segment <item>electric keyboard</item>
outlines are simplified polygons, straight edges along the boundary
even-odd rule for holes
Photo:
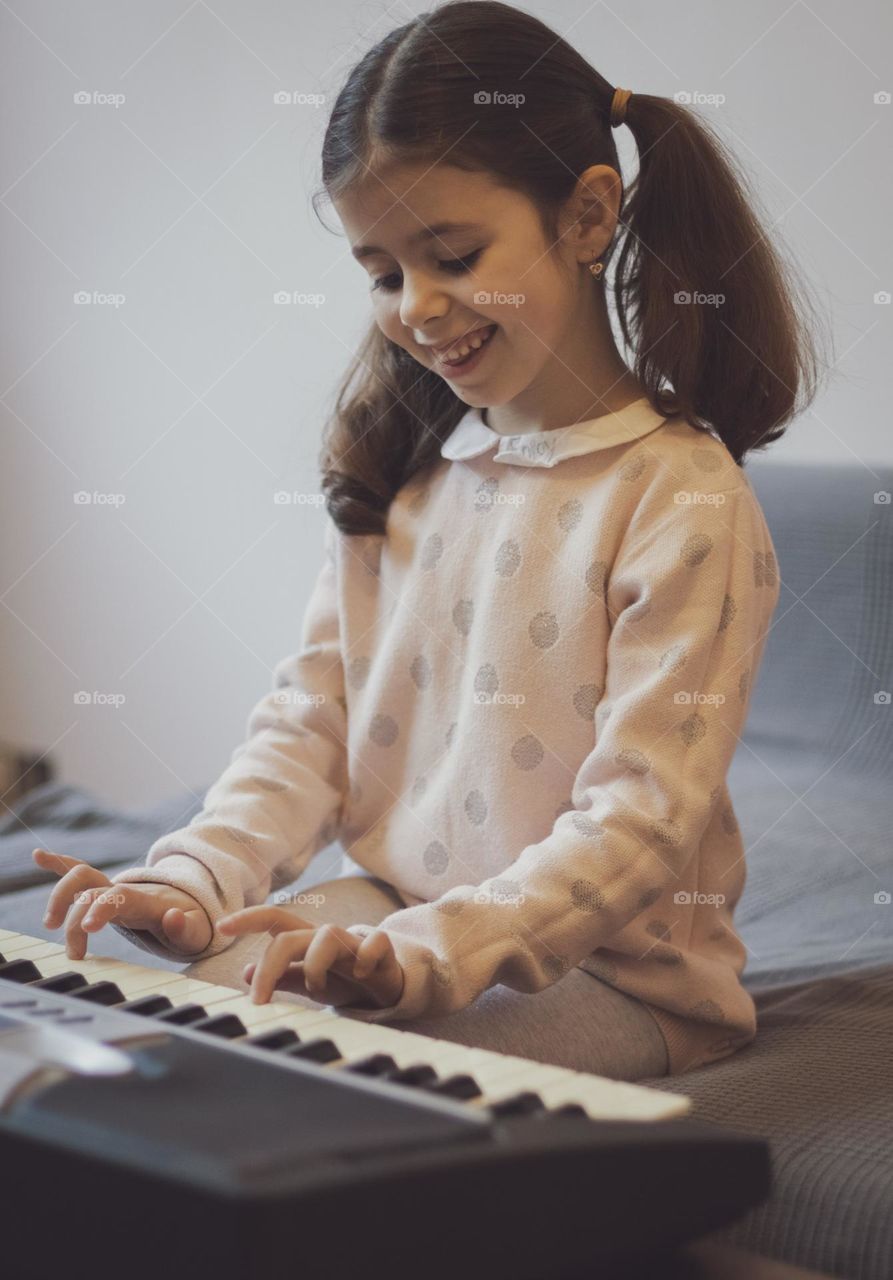
[[[0,929],[0,1210],[37,1249],[25,1252],[16,1276],[157,1277],[159,1266],[184,1270],[186,1261],[223,1280],[273,1277],[287,1261],[310,1277],[344,1275],[345,1267],[380,1262],[395,1280],[423,1271],[433,1280],[462,1271],[494,1280],[542,1280],[607,1259],[666,1248],[726,1224],[769,1194],[769,1149],[764,1141],[693,1121],[687,1097],[352,1019],[330,1008],[280,999],[259,1006],[235,989],[100,956],[70,961],[63,945]]]

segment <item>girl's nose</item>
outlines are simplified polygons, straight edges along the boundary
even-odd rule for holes
[[[449,308],[449,301],[441,288],[432,282],[419,277],[412,278],[407,275],[404,279],[400,307],[400,319],[406,327],[416,333],[423,332],[435,321],[446,313]]]

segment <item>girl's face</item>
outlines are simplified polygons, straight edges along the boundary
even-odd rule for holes
[[[473,407],[497,406],[514,400],[539,380],[546,387],[562,363],[559,355],[587,320],[593,283],[579,264],[607,246],[612,228],[573,225],[557,246],[546,244],[534,205],[521,194],[497,186],[490,177],[441,164],[433,167],[392,167],[365,178],[360,187],[334,202],[356,258],[367,273],[376,323],[388,338],[450,383],[457,396]],[[454,361],[468,335],[485,343],[461,363]]]

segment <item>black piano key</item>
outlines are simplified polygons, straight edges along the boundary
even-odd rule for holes
[[[285,1050],[288,1056],[324,1063],[336,1060],[341,1057],[340,1051],[331,1039],[318,1038]]]
[[[290,1048],[300,1042],[298,1035],[290,1028],[282,1027],[251,1036],[246,1040],[247,1044],[273,1051]]]
[[[105,1006],[118,1005],[124,1002],[125,998],[119,987],[115,983],[108,981],[93,982],[74,990],[70,993],[74,998]]]
[[[577,1103],[567,1103],[547,1113],[552,1116],[558,1115],[563,1116],[577,1116],[583,1118],[588,1118],[588,1114],[583,1106]]]
[[[477,1083],[470,1075],[464,1073],[453,1075],[443,1080],[422,1086],[429,1092],[464,1100],[480,1096],[482,1092]]]
[[[437,1075],[433,1068],[426,1064],[415,1064],[386,1074],[384,1078],[393,1082],[412,1086],[419,1085],[426,1085],[437,1080]]]
[[[129,1012],[142,1016],[154,1016],[173,1008],[173,1003],[169,998],[161,994],[151,994],[125,1001],[120,1007],[122,1011]]]
[[[29,983],[43,976],[37,967],[32,961],[24,959],[6,961],[0,965],[0,977],[14,982]]]
[[[191,1024],[192,1029],[228,1039],[232,1039],[247,1035],[247,1029],[238,1017],[232,1013],[213,1015],[197,1021]]]
[[[88,979],[82,974],[75,971],[66,971],[62,973],[42,978],[30,984],[41,989],[59,993],[69,993],[78,988],[88,985]]]
[[[350,1072],[372,1076],[379,1076],[397,1070],[397,1063],[390,1055],[382,1053],[375,1053],[364,1058],[356,1060],[348,1064],[344,1069]]]
[[[524,1091],[490,1105],[489,1110],[495,1115],[500,1117],[523,1116],[546,1110],[545,1105],[537,1094],[531,1091]]]
[[[207,1011],[200,1005],[192,1003],[180,1005],[157,1015],[159,1021],[173,1023],[179,1025],[188,1025],[208,1016]]]

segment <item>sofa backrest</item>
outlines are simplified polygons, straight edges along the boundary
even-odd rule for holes
[[[893,468],[885,467],[781,464],[756,454],[746,462],[745,472],[763,510],[775,547],[782,589],[754,693],[743,741],[815,750],[842,769],[893,777],[893,552]]]

